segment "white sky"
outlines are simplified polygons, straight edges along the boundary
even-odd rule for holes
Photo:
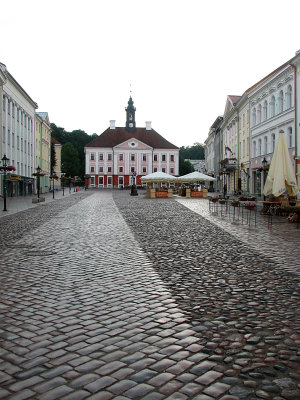
[[[39,106],[38,111],[47,111],[51,121],[69,131],[81,129],[90,134],[94,133],[101,134],[109,125],[109,119],[116,119],[116,126],[124,126],[126,118],[125,110],[130,94],[130,82],[136,113],[137,126],[144,127],[146,119],[152,121],[152,127],[169,141],[178,146],[187,146],[197,142],[203,143],[216,117],[223,114],[227,95],[242,95],[245,90],[295,55],[300,48],[300,0],[206,0],[14,0],[0,0],[1,41],[0,50],[0,62],[4,63],[8,70]]]

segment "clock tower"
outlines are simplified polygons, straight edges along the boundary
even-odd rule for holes
[[[131,95],[129,100],[127,108],[125,108],[126,114],[126,130],[130,132],[134,132],[136,131],[136,127],[135,114],[136,109],[133,105],[134,102],[133,101]]]

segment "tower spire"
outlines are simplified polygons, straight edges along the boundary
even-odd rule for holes
[[[126,130],[129,131],[133,132],[136,131],[136,127],[135,114],[136,109],[133,104],[134,104],[130,93],[130,97],[129,99],[127,108],[125,108],[126,114]],[[131,89],[130,92],[131,94]]]

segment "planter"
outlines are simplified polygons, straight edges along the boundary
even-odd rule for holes
[[[192,191],[191,193],[191,197],[193,197],[202,198],[203,196],[203,192],[201,191]]]
[[[221,204],[225,204],[227,202],[224,200],[219,200],[220,205]]]
[[[231,205],[234,207],[238,207],[239,206],[239,202],[237,201],[232,201]]]
[[[156,198],[166,198],[168,197],[168,193],[167,191],[165,192],[158,192],[160,191],[156,192],[156,195],[155,193]]]
[[[254,210],[255,208],[255,206],[245,206],[245,209],[250,210]]]

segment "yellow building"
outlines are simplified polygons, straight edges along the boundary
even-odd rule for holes
[[[50,180],[49,179],[51,168],[50,160],[51,154],[51,130],[49,118],[47,112],[36,112],[35,115],[35,171],[39,167],[41,168],[41,172],[43,175],[40,179],[40,193],[45,193],[45,191],[49,191]]]
[[[57,176],[59,178],[53,182],[56,189],[61,187],[61,178],[62,174],[61,167],[61,153],[62,145],[59,141],[52,137],[52,143],[54,146],[55,158],[56,162],[53,169],[53,174]]]
[[[238,109],[236,106],[241,97],[239,96],[227,96],[227,99],[222,123],[221,127],[223,139],[223,158],[221,161],[220,170],[222,171],[223,183],[223,191],[225,184],[227,187],[227,193],[233,193],[240,190],[239,171],[239,116]]]
[[[238,153],[239,177],[239,186],[242,192],[249,192],[250,178],[250,130],[249,107],[249,102],[248,97],[245,92],[237,104],[239,116],[238,134],[239,148]]]

